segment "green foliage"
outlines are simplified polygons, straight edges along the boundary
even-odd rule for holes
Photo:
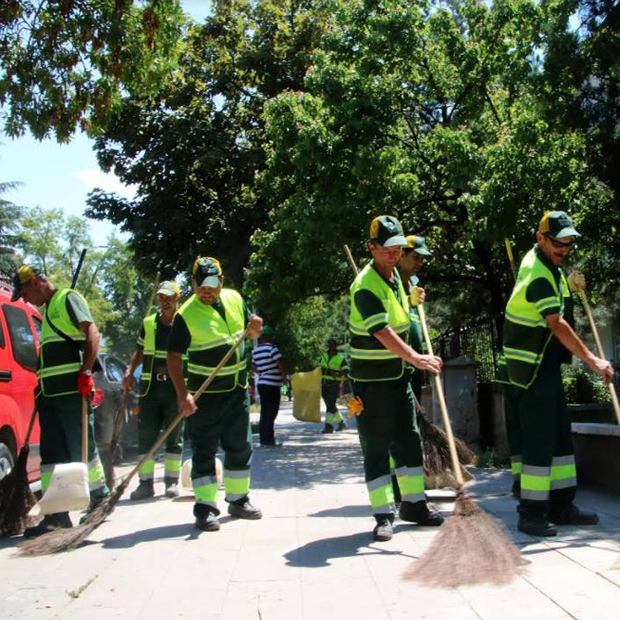
[[[478,452],[475,456],[475,466],[481,468],[510,468],[510,458],[506,457],[502,458],[496,453],[494,449],[486,449]]]
[[[610,402],[611,398],[609,390],[596,375],[586,370],[580,364],[565,367],[563,373],[563,381],[566,397],[568,402],[581,404]]]
[[[84,2],[80,0],[4,0],[0,5],[0,103],[5,107],[4,128],[8,136],[20,136],[28,128],[35,137],[42,139],[52,131],[58,141],[68,141],[77,127],[95,134],[105,126],[111,114],[118,108],[122,92],[134,93],[146,97],[152,96],[163,79],[175,66],[183,17],[178,0],[148,0],[141,2],[130,0],[103,0],[96,2]]]
[[[17,265],[17,258],[15,254],[15,246],[20,241],[18,221],[23,212],[22,208],[5,199],[1,198],[3,194],[16,187],[16,183],[5,182],[0,184],[0,275],[6,278],[12,278],[14,272]]]

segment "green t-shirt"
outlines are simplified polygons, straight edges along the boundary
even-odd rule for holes
[[[367,289],[357,290],[354,296],[354,302],[359,312],[363,319],[379,314],[384,314],[386,311],[384,306],[380,299],[373,293]],[[393,271],[394,278],[392,282],[384,278],[377,270],[377,273],[383,280],[393,291],[398,301],[402,306],[403,300],[401,299],[399,286],[400,276],[397,270]],[[372,335],[388,326],[388,321],[375,324],[369,331]],[[374,263],[372,267],[374,270]]]
[[[86,322],[90,323],[94,323],[92,316],[87,303],[80,295],[70,292],[66,298],[66,309],[72,322],[78,327],[80,323]]]

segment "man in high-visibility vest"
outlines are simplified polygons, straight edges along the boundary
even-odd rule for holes
[[[573,502],[576,492],[576,472],[570,420],[562,383],[561,364],[571,361],[571,352],[608,383],[614,375],[611,364],[590,352],[566,319],[572,303],[567,280],[560,266],[580,234],[575,230],[572,219],[561,211],[546,212],[539,224],[536,244],[525,256],[520,266],[515,286],[506,308],[503,338],[503,353],[500,364],[499,380],[508,383],[505,387],[506,408],[514,427],[509,434],[513,456],[521,449],[520,495],[518,529],[534,536],[555,536],[557,531],[556,525],[594,525],[598,523],[598,515],[580,510]],[[576,278],[575,286],[584,285]]]
[[[250,314],[241,295],[232,289],[223,288],[224,278],[219,261],[213,258],[203,257],[196,260],[192,269],[192,282],[194,293],[180,308],[175,316],[167,347],[168,370],[176,389],[179,412],[188,417],[187,422],[192,451],[192,484],[195,497],[194,512],[196,527],[204,531],[216,531],[220,529],[217,502],[218,487],[215,465],[216,451],[220,443],[225,453],[224,468],[225,499],[228,503],[228,513],[234,517],[246,519],[261,519],[262,512],[250,503],[249,496],[252,449],[247,375],[248,362],[244,343],[238,348],[196,403],[193,395],[248,327],[248,338],[258,338],[262,330],[262,318]],[[183,355],[188,352],[187,385],[183,371]]]
[[[178,413],[176,393],[167,371],[167,341],[180,298],[179,288],[175,281],[164,281],[156,292],[160,311],[145,318],[137,342],[137,348],[124,375],[123,387],[128,392],[134,385],[133,373],[138,365],[143,364],[139,387],[140,395],[138,425],[139,460],[155,442],[160,432],[168,427]],[[182,450],[183,424],[179,424],[167,438],[164,459],[164,473],[165,495],[171,498],[178,497],[178,481],[181,464]],[[143,463],[139,470],[139,487],[130,494],[130,500],[143,500],[154,496],[154,483],[155,461],[152,457]]]
[[[337,405],[337,400],[342,389],[342,383],[347,373],[346,359],[337,349],[338,342],[332,338],[327,342],[327,350],[322,353],[320,363],[322,370],[322,397],[326,406],[326,410],[325,425],[322,434],[327,434],[346,429],[346,424],[342,415],[338,410]]]
[[[57,464],[82,461],[82,400],[90,398],[94,389],[92,369],[98,354],[99,334],[86,301],[78,292],[68,288],[57,288],[37,269],[29,265],[22,265],[14,276],[12,301],[20,298],[36,306],[44,306],[37,374],[38,382],[36,401],[40,424],[41,486],[43,494],[47,490]],[[109,492],[94,437],[94,413],[88,402],[88,473],[91,502],[88,511],[92,510]],[[68,512],[45,515],[40,523],[25,530],[24,537],[34,537],[56,529],[73,527]]]
[[[353,383],[353,393],[362,403],[357,423],[364,460],[365,479],[376,524],[372,534],[376,541],[390,540],[393,534],[394,498],[390,473],[390,454],[394,460],[396,473],[402,496],[399,512],[400,519],[428,526],[439,526],[443,521],[442,515],[427,506],[424,493],[423,457],[409,375],[408,364],[437,373],[441,370],[442,363],[439,357],[417,353],[408,343],[410,323],[408,298],[396,267],[407,244],[400,224],[396,218],[384,215],[375,218],[371,224],[368,248],[374,258],[357,276],[350,288],[351,298],[350,327],[351,336],[350,355],[350,377]]]

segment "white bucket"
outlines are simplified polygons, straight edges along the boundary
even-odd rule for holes
[[[193,492],[193,487],[191,477],[191,472],[192,460],[188,459],[182,465],[180,477],[180,484],[182,489],[188,491]],[[215,459],[216,473],[219,488],[223,486],[223,467],[220,459],[216,457]]]
[[[39,502],[33,506],[28,516],[36,516],[77,510],[81,510],[89,505],[90,496],[87,465],[80,462],[74,462],[55,465],[50,481],[50,485]]]

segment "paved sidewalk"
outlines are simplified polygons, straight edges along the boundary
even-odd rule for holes
[[[479,470],[470,488],[485,509],[502,519],[530,564],[524,575],[505,587],[478,586],[449,590],[429,589],[401,579],[402,572],[424,551],[437,530],[396,522],[394,539],[387,543],[373,543],[370,534],[373,524],[364,487],[358,438],[354,429],[327,436],[318,434],[322,426],[297,423],[290,414],[290,404],[284,402],[276,429],[285,447],[255,449],[252,501],[265,512],[262,522],[238,521],[224,515],[220,533],[202,533],[194,529],[190,495],[171,501],[161,497],[137,504],[123,498],[109,520],[91,535],[92,543],[72,552],[35,559],[13,557],[16,540],[0,539],[0,619],[188,619],[373,619],[430,618],[437,619],[613,619],[620,614],[620,497],[580,490],[579,505],[599,511],[602,523],[597,528],[562,527],[560,537],[544,541],[516,532],[515,502],[509,493],[510,475],[502,470]],[[452,510],[451,492],[430,491],[433,501],[446,515]],[[156,486],[163,493],[161,477]]]

